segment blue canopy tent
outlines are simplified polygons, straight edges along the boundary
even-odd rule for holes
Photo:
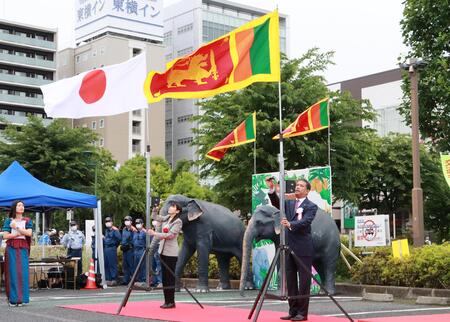
[[[18,200],[22,200],[25,204],[26,208],[40,209],[59,208],[97,208],[97,200],[96,196],[54,187],[43,182],[35,178],[16,161],[14,161],[0,176],[0,207],[10,207],[13,201]]]
[[[55,187],[47,184],[35,178],[15,160],[4,172],[0,174],[0,208],[8,209],[15,200],[23,200],[26,210],[35,210],[41,212],[48,211],[57,208],[94,208],[94,215],[96,230],[96,241],[100,270],[104,277],[103,243],[99,242],[102,238],[101,211],[101,203],[96,196]],[[105,284],[103,278],[102,284]]]

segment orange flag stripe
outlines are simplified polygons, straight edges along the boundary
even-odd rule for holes
[[[244,80],[252,75],[251,63],[250,56],[250,49],[253,43],[254,37],[254,29],[249,29],[237,33],[235,37],[236,37],[236,46],[239,62],[235,70],[234,75],[234,79],[236,82]]]

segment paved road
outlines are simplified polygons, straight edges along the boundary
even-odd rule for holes
[[[6,300],[0,301],[0,321],[16,322],[30,322],[39,321],[45,322],[114,321],[144,321],[141,319],[64,309],[57,306],[64,305],[109,302],[120,303],[126,287],[115,287],[99,291],[44,290],[31,291],[31,304],[21,307],[8,307]],[[413,300],[398,300],[388,303],[369,302],[365,301],[359,296],[336,296],[336,299],[354,319],[373,317],[409,315],[417,315],[443,313],[450,313],[450,307],[416,305]],[[215,291],[195,295],[202,304],[229,307],[236,307],[250,309],[256,296],[257,291],[246,291],[246,297],[241,297],[236,290],[230,291]],[[342,317],[343,315],[329,298],[311,298],[310,313],[313,314]],[[133,291],[129,301],[161,300],[163,296],[161,291],[144,292],[140,291]],[[262,309],[287,312],[287,302],[274,300],[266,300]],[[177,302],[183,302],[194,303],[187,293],[183,292],[176,295]]]

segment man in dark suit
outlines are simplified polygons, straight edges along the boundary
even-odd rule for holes
[[[295,199],[289,194],[286,199],[285,204],[285,212],[286,218],[281,219],[281,224],[286,228],[286,241],[288,246],[306,267],[309,271],[305,271],[302,266],[298,263],[291,254],[287,254],[286,259],[286,272],[288,296],[310,295],[311,274],[311,270],[313,254],[313,246],[311,232],[311,224],[316,214],[318,206],[306,198],[311,188],[310,183],[304,179],[296,180],[295,193]],[[307,321],[309,302],[309,297],[298,299],[289,299],[289,315],[280,318],[283,320],[300,321]],[[280,203],[275,187],[273,178],[268,178],[266,181],[270,189],[269,195],[272,205],[278,208]],[[298,273],[300,273],[300,283],[298,283]]]

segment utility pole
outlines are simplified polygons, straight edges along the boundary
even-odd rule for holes
[[[425,65],[424,62],[411,58],[409,64],[402,64],[401,67],[408,70],[410,79],[411,93],[410,92],[411,108],[412,145],[413,182],[412,195],[413,245],[417,247],[424,245],[424,230],[423,207],[423,191],[421,187],[420,162],[419,124],[419,114],[418,91],[418,68]]]

